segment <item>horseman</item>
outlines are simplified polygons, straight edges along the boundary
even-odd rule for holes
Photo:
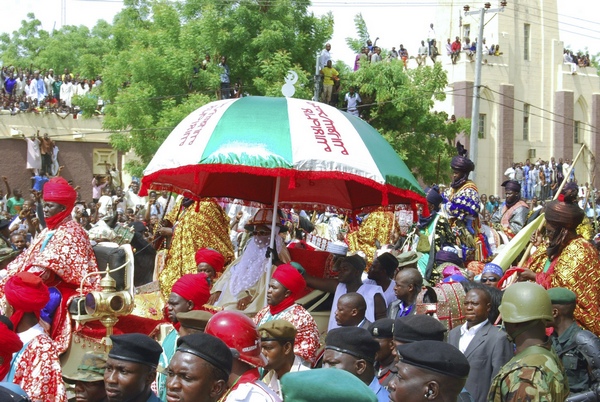
[[[480,260],[482,257],[482,243],[479,237],[479,223],[480,199],[477,187],[473,181],[469,180],[469,175],[475,168],[474,164],[467,156],[467,151],[459,141],[457,144],[458,155],[454,157],[451,162],[451,167],[453,172],[451,187],[447,200],[443,208],[453,230],[460,237],[462,257],[464,261],[475,260]]]

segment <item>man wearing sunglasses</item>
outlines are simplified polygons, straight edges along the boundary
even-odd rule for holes
[[[503,271],[501,267],[496,264],[492,263],[487,263],[484,267],[481,277],[480,282],[484,285],[490,287],[497,287],[499,281],[503,275]]]

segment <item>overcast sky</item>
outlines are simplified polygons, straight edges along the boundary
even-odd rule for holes
[[[333,58],[342,60],[352,66],[355,57],[345,44],[345,37],[356,37],[353,18],[358,12],[362,13],[372,38],[380,37],[378,45],[388,49],[401,43],[412,53],[416,52],[420,38],[426,35],[427,25],[434,20],[434,0],[313,0],[312,10],[319,15],[331,10],[335,18],[334,36],[331,41]],[[81,25],[94,26],[97,20],[102,19],[112,22],[113,16],[121,10],[122,2],[117,0],[0,0],[4,17],[0,26],[0,32],[11,32],[20,26],[20,21],[26,18],[27,13],[33,12],[42,22],[43,29],[50,30],[61,27],[61,5],[63,1],[67,4],[66,23],[72,25]],[[593,0],[557,0],[561,33],[561,38],[567,47],[577,50],[588,47],[592,55],[600,52],[600,22],[593,22],[600,11],[600,3]],[[465,4],[476,6],[475,2],[465,0]]]

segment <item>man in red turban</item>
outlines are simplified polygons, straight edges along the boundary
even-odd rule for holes
[[[16,329],[16,332],[24,346],[18,352],[13,359],[6,380],[20,386],[29,396],[33,401],[63,402],[67,401],[66,391],[62,377],[62,373],[57,349],[54,343],[39,323],[40,313],[50,298],[48,289],[40,277],[28,272],[19,272],[8,279],[4,287],[6,301],[7,303],[6,312]]]
[[[162,343],[163,351],[160,358],[159,363],[162,367],[166,368],[177,349],[177,341],[179,337],[178,331],[180,326],[176,316],[178,313],[196,310],[202,310],[210,297],[210,286],[208,276],[204,273],[198,273],[196,274],[185,274],[176,281],[173,287],[167,302],[167,307],[168,319],[173,323],[174,327],[167,335]],[[166,400],[166,382],[167,378],[166,374],[158,373],[157,380],[158,395],[161,400]]]
[[[40,277],[47,286],[57,288],[61,295],[61,304],[58,308],[51,326],[50,335],[57,344],[60,354],[68,348],[70,342],[71,322],[68,312],[67,306],[72,296],[76,294],[78,289],[84,278],[88,273],[97,271],[97,262],[87,234],[81,226],[70,217],[76,198],[76,192],[62,177],[54,177],[44,187],[43,195],[44,203],[44,216],[47,226],[33,241],[30,247],[26,250],[16,259],[7,266],[7,276],[0,281],[0,297],[5,293],[4,286],[7,279],[20,272],[29,272]],[[98,276],[90,276],[83,282],[83,286],[86,291],[92,290],[98,281]]]
[[[294,262],[278,266],[272,275],[267,294],[267,301],[268,305],[259,311],[254,318],[254,322],[258,327],[272,320],[283,319],[293,324],[297,331],[294,346],[294,353],[309,364],[314,363],[319,345],[319,331],[315,320],[306,309],[294,301],[299,298],[306,287],[306,281],[297,269],[303,270],[300,264]]]
[[[225,264],[225,259],[222,254],[215,250],[210,248],[201,248],[196,252],[195,259],[197,266],[197,272],[202,274],[202,272],[206,273],[210,280],[213,281],[215,280],[218,274],[222,272]]]

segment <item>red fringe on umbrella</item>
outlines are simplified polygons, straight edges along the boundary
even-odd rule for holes
[[[151,189],[176,192],[190,198],[198,200],[203,197],[231,197],[225,189],[223,194],[202,194],[202,174],[219,173],[234,173],[247,174],[259,177],[281,177],[289,180],[287,189],[296,189],[298,179],[317,180],[330,179],[357,183],[372,188],[381,193],[380,206],[387,206],[390,202],[390,195],[403,199],[393,203],[409,203],[416,211],[416,204],[421,204],[426,212],[427,206],[425,197],[413,191],[396,187],[390,184],[382,184],[371,179],[345,172],[337,171],[302,171],[286,168],[269,168],[224,164],[203,165],[199,164],[171,169],[161,170],[143,177],[141,186],[140,195],[145,195]],[[201,188],[197,189],[190,188],[183,182],[179,185],[171,183],[170,177],[178,176],[183,178],[193,176],[192,183]],[[364,207],[371,207],[376,205],[364,205],[354,209],[360,209]],[[225,185],[235,186],[235,183],[226,183]],[[271,201],[259,201],[267,205]],[[314,204],[324,204],[317,200]],[[297,202],[306,204],[310,202]],[[256,188],[257,194],[260,189]]]

